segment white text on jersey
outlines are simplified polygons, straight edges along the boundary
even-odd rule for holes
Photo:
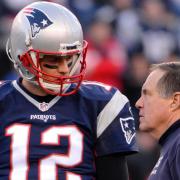
[[[33,120],[41,120],[45,122],[47,122],[49,120],[56,120],[56,115],[40,115],[36,114],[34,115],[30,115],[30,119]]]

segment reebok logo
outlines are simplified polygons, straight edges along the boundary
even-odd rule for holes
[[[33,120],[43,120],[41,121],[47,122],[49,120],[56,120],[56,115],[39,115],[35,114],[37,115],[30,115],[30,119]]]

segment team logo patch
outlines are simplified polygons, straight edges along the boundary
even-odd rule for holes
[[[34,38],[40,31],[41,30],[42,30],[46,28],[52,24],[54,23],[49,19],[45,13],[37,9],[33,8],[25,8],[24,10],[24,14],[26,14],[26,16],[30,24],[31,28],[32,37]]]
[[[156,174],[159,166],[163,158],[163,156],[160,156],[157,162],[152,171],[150,175],[152,175]]]
[[[120,118],[120,122],[125,138],[127,143],[130,144],[132,140],[135,135],[135,134],[134,119],[131,117],[127,117],[129,118]]]
[[[49,108],[49,104],[44,102],[40,103],[39,104],[39,110],[43,111],[44,112],[48,110]]]

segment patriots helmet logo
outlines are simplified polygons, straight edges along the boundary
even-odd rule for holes
[[[40,31],[41,30],[45,29],[46,28],[52,24],[54,23],[49,19],[45,13],[37,9],[33,8],[25,8],[24,10],[24,14],[25,14],[30,24],[31,28],[32,37],[34,38]]]
[[[134,120],[132,117],[129,117],[125,118],[120,118],[120,122],[122,129],[123,132],[127,143],[130,144],[132,140],[135,135],[135,131]]]

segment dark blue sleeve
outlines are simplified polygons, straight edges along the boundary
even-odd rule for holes
[[[175,148],[177,149],[174,149],[175,156],[174,157],[174,161],[173,159],[170,165],[171,176],[172,174],[173,178],[172,177],[173,180],[180,179],[180,145]]]
[[[127,97],[122,94],[118,91],[117,91],[108,103],[101,112],[98,117],[97,130],[97,137],[96,150],[97,156],[101,156],[110,154],[119,153],[129,154],[137,151],[137,147],[135,137],[136,133],[134,119],[131,112],[131,108],[128,100]]]

